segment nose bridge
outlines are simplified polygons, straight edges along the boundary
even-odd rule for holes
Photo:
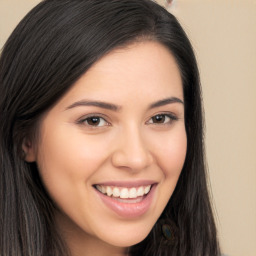
[[[134,124],[129,124],[120,131],[119,138],[119,142],[113,155],[113,164],[118,167],[124,167],[128,168],[132,170],[138,170],[145,169],[152,162],[152,158],[145,136],[143,136],[143,132],[141,128]]]

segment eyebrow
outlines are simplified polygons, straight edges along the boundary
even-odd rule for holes
[[[149,107],[149,109],[160,107],[166,105],[175,103],[179,103],[184,104],[184,102],[180,99],[176,97],[169,97],[171,98],[167,98],[156,102],[151,104]]]
[[[99,107],[105,109],[111,110],[116,112],[121,110],[121,106],[105,102],[99,101],[80,100],[80,101],[75,102],[66,108],[66,110],[71,109],[76,107],[87,106],[92,106]],[[182,100],[176,97],[172,97],[161,100],[160,100],[151,104],[150,103],[149,109],[160,107],[166,105],[175,103],[179,103],[184,104]]]
[[[121,106],[115,105],[113,104],[100,101],[94,101],[82,100],[74,103],[67,107],[66,110],[71,109],[76,107],[85,106],[92,106],[99,107],[105,109],[111,110],[116,112],[120,110],[121,108]]]

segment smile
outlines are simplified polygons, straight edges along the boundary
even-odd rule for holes
[[[108,186],[100,185],[96,185],[95,188],[103,194],[108,196],[109,197],[119,198],[124,199],[129,199],[127,198],[134,199],[146,195],[150,192],[151,186],[151,185],[136,187],[129,188],[123,187]]]
[[[117,215],[123,218],[136,218],[141,216],[148,212],[152,205],[154,200],[157,184],[153,182],[140,182],[136,184],[132,183],[128,184],[117,183],[119,184],[100,184],[94,185],[96,193],[99,197],[104,205]]]

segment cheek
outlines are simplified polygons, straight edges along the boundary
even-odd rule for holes
[[[93,136],[85,136],[82,134],[74,131],[74,129],[60,128],[56,131],[53,127],[48,127],[44,132],[38,149],[37,162],[40,174],[43,182],[48,192],[52,198],[59,206],[65,202],[73,202],[81,200],[84,190],[91,188],[91,178],[105,161],[107,152],[108,143],[106,139]]]
[[[186,135],[185,128],[179,126],[179,129],[175,129],[160,136],[158,136],[158,140],[155,140],[153,145],[154,145],[155,158],[160,169],[162,174],[162,178],[160,184],[158,188],[158,197],[156,211],[159,216],[166,206],[172,195],[177,183],[184,164],[187,148],[187,139]]]
[[[78,133],[72,133],[72,131],[63,130],[59,130],[58,133],[52,134],[46,133],[43,139],[40,144],[40,147],[38,151],[38,163],[41,171],[45,176],[54,174],[59,175],[59,178],[63,176],[69,176],[70,178],[78,176],[90,176],[95,169],[104,159],[104,152],[106,152],[107,142],[105,147],[103,143],[101,142],[105,140],[99,139],[95,140],[93,136],[89,137],[83,136]],[[70,136],[66,136],[67,133]]]
[[[85,196],[91,191],[91,178],[97,171],[105,160],[103,153],[106,149],[108,143],[104,144],[101,143],[91,136],[88,137],[75,134],[70,131],[59,129],[58,132],[53,132],[54,129],[49,129],[49,125],[47,129],[44,133],[40,142],[40,147],[38,148],[37,163],[43,183],[50,196],[61,211],[75,218],[79,212],[84,212],[83,205],[89,204],[89,197]],[[70,134],[67,138],[66,134]]]
[[[178,179],[179,176],[181,172],[185,160],[187,149],[187,139],[186,135],[185,128],[184,129],[180,129],[176,131],[176,132],[164,137],[162,140],[163,143],[155,143],[155,150],[157,153],[157,157],[158,163],[162,170],[165,176],[165,178]]]

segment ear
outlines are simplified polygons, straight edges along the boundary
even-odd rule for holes
[[[27,162],[35,162],[36,160],[36,155],[35,148],[33,146],[31,141],[27,138],[26,137],[23,141],[22,145],[22,149],[24,154],[24,160]]]

